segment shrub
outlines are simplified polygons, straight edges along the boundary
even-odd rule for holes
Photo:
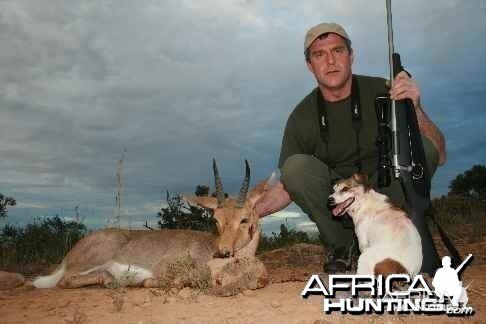
[[[158,215],[160,219],[158,222],[159,227],[163,229],[185,229],[205,231],[216,233],[216,224],[211,211],[200,207],[185,203],[185,202],[180,195],[173,195],[172,197],[168,191],[166,197],[167,207],[162,208]]]
[[[4,226],[0,233],[0,268],[7,269],[14,267],[20,267],[33,264],[52,264],[59,263],[76,242],[86,234],[87,230],[85,225],[76,222],[63,220],[57,215],[51,218],[36,219],[33,224],[29,224],[24,227],[17,227],[8,224]]]
[[[278,234],[273,231],[271,237],[262,234],[259,244],[259,251],[265,251],[290,246],[294,244],[299,243],[322,244],[316,235],[316,237],[312,237],[307,233],[303,231],[298,231],[293,228],[289,228],[287,222],[280,224],[280,231]]]

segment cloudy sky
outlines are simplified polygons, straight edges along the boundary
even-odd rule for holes
[[[191,193],[197,184],[212,184],[211,159],[217,158],[226,191],[236,193],[243,177],[243,160],[248,158],[252,167],[252,183],[267,176],[276,168],[283,127],[290,111],[316,84],[306,67],[303,56],[303,38],[308,27],[323,21],[335,21],[345,26],[352,39],[355,52],[354,72],[387,77],[385,0],[325,1],[264,1],[194,0],[46,1],[0,0],[0,192],[16,199],[19,205],[9,210],[8,222],[20,224],[37,216],[52,215],[73,216],[75,205],[88,226],[101,226],[113,213],[117,166],[123,154],[122,180],[123,184],[122,211],[135,224],[146,219],[154,225],[156,213],[165,199],[165,192]],[[459,173],[486,160],[485,111],[486,94],[485,35],[486,2],[482,0],[445,0],[433,1],[394,1],[393,12],[396,48],[401,53],[403,63],[420,84],[424,108],[446,136],[449,162],[437,172],[433,182],[433,196],[447,193],[449,182]],[[286,210],[264,220],[267,231],[287,217],[291,224],[304,228],[308,223],[296,206],[292,205]]]

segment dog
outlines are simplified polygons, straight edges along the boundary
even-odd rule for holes
[[[332,207],[332,216],[339,217],[348,214],[353,220],[361,254],[358,260],[357,275],[371,275],[387,277],[392,274],[407,274],[411,276],[417,275],[420,271],[422,263],[422,245],[420,236],[416,228],[405,211],[393,205],[387,196],[377,192],[369,186],[367,176],[362,174],[355,174],[350,178],[338,181],[333,187],[334,193],[329,196],[328,205]]]

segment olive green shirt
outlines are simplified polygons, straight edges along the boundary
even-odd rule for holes
[[[361,159],[362,171],[370,175],[374,174],[377,168],[378,160],[378,152],[376,144],[377,132],[377,120],[374,101],[377,95],[387,93],[384,78],[357,75],[360,96],[361,116],[361,127],[359,133],[360,157],[357,156],[357,147],[356,132],[352,125],[351,102],[351,97],[335,102],[325,102],[327,112],[328,138],[327,145],[321,138],[318,111],[317,96],[320,88],[316,88],[299,103],[289,116],[284,133],[279,161],[279,168],[281,168],[288,157],[295,154],[304,154],[313,155],[331,167],[342,177],[348,177],[359,170],[356,165],[357,158]]]

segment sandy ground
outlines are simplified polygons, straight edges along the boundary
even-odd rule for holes
[[[475,310],[475,314],[466,318],[450,317],[446,315],[345,315],[334,313],[327,315],[322,312],[322,296],[311,296],[304,300],[300,295],[310,275],[322,270],[322,251],[320,247],[309,245],[299,245],[284,249],[268,252],[260,256],[266,265],[272,281],[267,287],[254,291],[246,291],[232,297],[219,297],[204,295],[188,288],[178,291],[165,292],[159,289],[126,288],[108,289],[95,287],[69,290],[53,289],[36,289],[24,287],[4,291],[0,291],[0,323],[30,323],[41,324],[70,323],[74,324],[91,323],[130,323],[137,324],[160,323],[279,323],[306,323],[313,324],[336,323],[454,323],[462,322],[486,323],[486,239],[470,245],[460,240],[459,247],[463,256],[473,252],[475,259],[463,272],[462,279],[466,284],[474,280],[468,291],[469,303]]]

